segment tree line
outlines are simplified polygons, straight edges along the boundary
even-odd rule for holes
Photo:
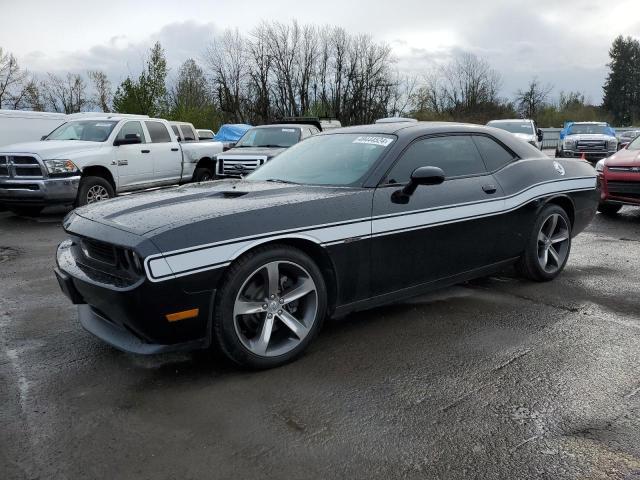
[[[163,48],[158,42],[150,49],[138,76],[130,75],[115,87],[103,71],[78,73],[35,75],[21,68],[13,55],[0,47],[0,108],[73,113],[86,110],[144,114],[191,122],[200,128],[216,128],[223,123],[264,124],[287,116],[313,116],[337,118],[345,125],[370,123],[384,116],[409,116],[422,120],[461,121],[479,123],[498,118],[533,118],[541,126],[561,126],[565,120],[608,120],[619,126],[640,122],[640,42],[630,37],[615,39],[610,50],[609,74],[605,82],[603,105],[592,105],[579,91],[561,92],[557,101],[549,100],[554,86],[533,78],[510,98],[501,97],[502,77],[487,61],[472,54],[462,54],[422,75],[410,75],[400,71],[389,46],[373,40],[371,36],[351,34],[341,27],[305,25],[295,22],[263,22],[247,34],[230,29],[213,38],[198,59],[188,58],[171,78]]]

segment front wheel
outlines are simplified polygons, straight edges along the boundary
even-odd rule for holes
[[[201,167],[196,169],[193,175],[193,182],[203,182],[213,180],[215,177],[214,173],[211,168]]]
[[[76,206],[82,206],[113,198],[115,195],[112,185],[105,179],[101,177],[91,176],[87,176],[81,180],[76,201]]]
[[[598,207],[598,211],[602,213],[603,215],[608,216],[614,216],[621,210],[622,206],[623,205],[617,204],[601,203]]]
[[[237,260],[230,268],[217,295],[213,324],[217,343],[226,356],[239,365],[260,369],[277,367],[300,356],[317,334],[326,315],[327,295],[323,275],[314,261],[305,253],[285,245],[276,245],[255,250]]]
[[[558,205],[547,205],[539,214],[536,220],[524,252],[518,263],[518,269],[523,276],[535,281],[548,281],[554,279],[564,268],[568,259],[571,247],[571,222],[565,210]]]

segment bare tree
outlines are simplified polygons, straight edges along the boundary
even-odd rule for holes
[[[86,95],[86,84],[84,80],[80,75],[68,73],[65,77],[62,78],[50,73],[46,81],[42,82],[41,87],[44,103],[49,110],[68,114],[80,112],[89,102]]]
[[[539,111],[545,104],[550,93],[553,89],[553,86],[548,84],[543,86],[535,76],[529,83],[528,87],[524,90],[518,90],[515,99],[518,111],[523,118],[533,119],[537,119]]]
[[[24,94],[24,87],[28,81],[28,72],[22,70],[13,54],[6,52],[0,47],[0,108],[4,106],[12,108],[19,108],[15,105],[21,105]]]
[[[94,94],[90,102],[105,112],[111,112],[111,102],[113,97],[111,83],[106,74],[102,71],[96,70],[94,71],[89,71],[88,76],[93,85],[94,90]]]

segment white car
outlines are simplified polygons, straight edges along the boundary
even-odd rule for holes
[[[24,214],[37,214],[43,207],[54,204],[86,205],[113,197],[119,193],[198,180],[202,173],[212,171],[212,158],[223,150],[220,142],[206,142],[195,151],[195,146],[188,142],[180,144],[167,120],[114,114],[93,116],[85,114],[60,126],[41,141],[8,145],[0,148],[0,206]]]
[[[556,158],[582,158],[594,164],[599,160],[615,154],[618,149],[618,143],[615,130],[605,122],[568,122],[561,132],[556,151]]]
[[[541,130],[537,128],[534,121],[529,119],[502,119],[500,120],[493,120],[487,123],[487,126],[507,131],[515,136],[541,150],[542,146],[543,134]]]

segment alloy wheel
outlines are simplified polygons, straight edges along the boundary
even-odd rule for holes
[[[563,266],[569,252],[570,232],[566,219],[561,215],[557,213],[553,213],[544,221],[538,234],[538,260],[541,267],[544,271],[551,274],[556,272]]]
[[[101,185],[93,185],[87,192],[87,204],[89,204],[109,199],[110,197],[109,193],[106,188]]]
[[[309,333],[317,319],[318,303],[318,294],[316,285],[310,274],[301,266],[291,261],[275,261],[266,264],[256,270],[245,280],[236,297],[233,310],[234,327],[237,335],[244,347],[257,356],[270,357],[286,354],[297,347]]]

